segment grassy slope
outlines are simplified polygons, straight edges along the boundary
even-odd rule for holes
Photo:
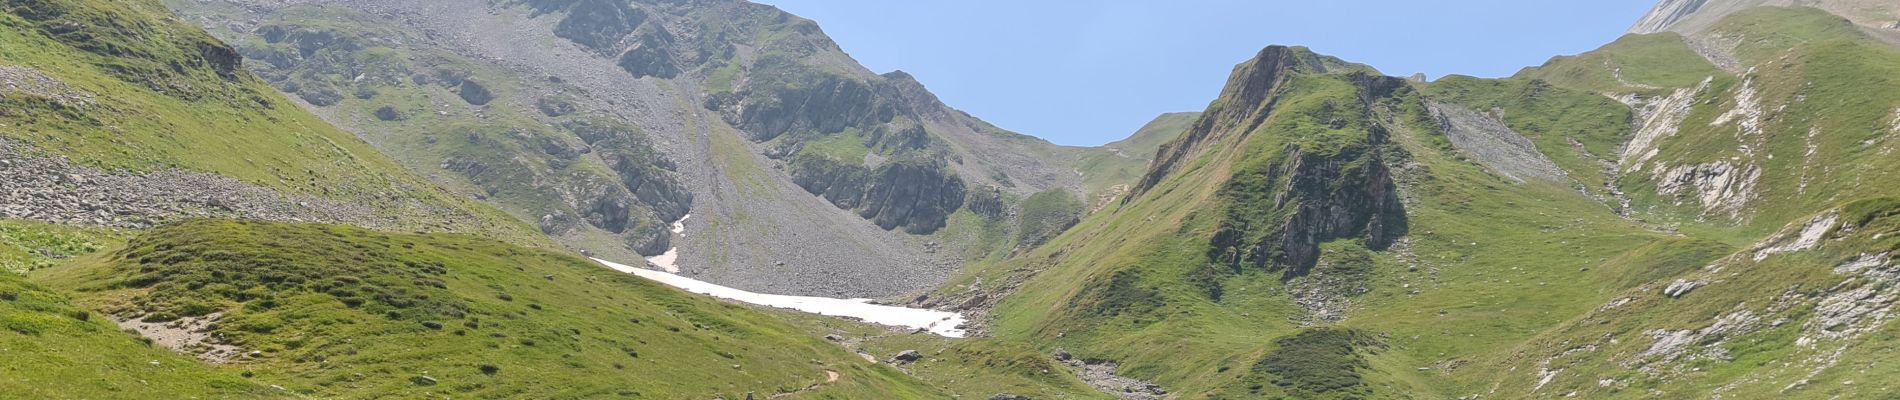
[[[1329,393],[1302,392],[1262,382],[1288,379],[1261,371],[1269,354],[1301,354],[1301,350],[1282,351],[1279,339],[1297,335],[1303,312],[1291,301],[1279,274],[1251,269],[1219,281],[1225,296],[1212,302],[1187,278],[1206,263],[1206,248],[1229,201],[1219,194],[1233,172],[1247,165],[1272,164],[1277,149],[1292,141],[1320,140],[1299,119],[1305,112],[1354,101],[1351,86],[1342,75],[1303,75],[1259,130],[1228,135],[1213,151],[1191,161],[1144,196],[1091,217],[1047,245],[1002,263],[971,268],[945,290],[1000,290],[995,284],[1028,273],[1034,276],[996,306],[992,327],[999,338],[1035,343],[1046,350],[1062,346],[1081,356],[1120,360],[1127,374],[1156,381],[1187,396],[1312,396],[1439,397],[1475,393],[1497,370],[1479,365],[1546,328],[1587,310],[1609,295],[1643,280],[1652,268],[1683,269],[1710,258],[1711,251],[1660,251],[1641,247],[1668,238],[1611,215],[1608,207],[1561,184],[1514,185],[1456,157],[1418,104],[1421,93],[1390,100],[1379,114],[1393,131],[1393,140],[1418,162],[1409,185],[1410,251],[1375,252],[1365,294],[1356,298],[1349,317],[1335,327],[1378,338],[1354,351],[1363,359],[1357,388]],[[1585,118],[1544,121],[1554,125],[1530,131],[1593,132],[1606,142],[1628,133]],[[1446,88],[1511,93],[1506,85],[1488,84],[1474,88],[1454,80]],[[1724,248],[1719,244],[1678,239],[1693,249]],[[1563,102],[1598,105],[1577,94],[1563,94]],[[1441,93],[1428,87],[1421,95]]]
[[[692,296],[567,255],[497,243],[471,236],[391,234],[340,226],[294,225],[224,221],[195,221],[161,228],[133,240],[128,247],[39,275],[49,285],[76,290],[83,304],[123,315],[178,317],[224,312],[214,329],[232,343],[263,354],[216,368],[253,374],[255,381],[277,383],[301,394],[330,398],[416,396],[433,393],[483,397],[581,397],[637,394],[655,398],[738,396],[798,390],[817,384],[813,398],[915,398],[939,396],[936,391],[889,368],[874,365],[760,311]],[[440,382],[426,387],[412,381],[424,375]],[[825,371],[840,372],[840,381],[827,384]]]
[[[0,64],[32,68],[93,96],[98,103],[89,107],[62,107],[33,96],[11,94],[2,99],[0,135],[97,167],[141,171],[176,168],[209,172],[272,188],[394,208],[415,200],[475,215],[464,227],[419,226],[415,228],[484,231],[529,241],[530,229],[513,219],[454,196],[414,177],[360,140],[308,114],[249,74],[236,70],[222,72],[204,55],[226,47],[199,29],[169,18],[169,11],[152,1],[45,0],[8,3],[15,11],[0,17]],[[60,33],[56,26],[68,23],[89,27],[79,33]]]
[[[1409,105],[1390,110],[1398,143],[1413,154],[1418,173],[1408,187],[1411,248],[1375,254],[1367,293],[1356,298],[1348,318],[1334,326],[1379,338],[1356,346],[1360,386],[1313,396],[1446,397],[1490,393],[1501,386],[1524,391],[1537,366],[1516,348],[1558,353],[1597,332],[1575,320],[1616,297],[1655,289],[1780,227],[1781,223],[1850,197],[1883,194],[1891,185],[1865,185],[1891,171],[1876,139],[1883,138],[1897,101],[1892,100],[1890,51],[1809,10],[1771,9],[1737,15],[1727,29],[1752,35],[1738,54],[1746,62],[1778,61],[1757,71],[1764,97],[1788,100],[1787,115],[1769,118],[1770,152],[1779,154],[1762,184],[1768,188],[1745,224],[1709,222],[1654,195],[1654,182],[1626,177],[1617,185],[1635,194],[1641,217],[1687,223],[1688,237],[1651,232],[1610,213],[1602,164],[1631,133],[1630,110],[1602,94],[1656,94],[1716,76],[1715,88],[1697,103],[1682,132],[1665,144],[1664,157],[1696,162],[1714,159],[1693,149],[1734,136],[1735,125],[1711,126],[1712,117],[1733,107],[1733,89],[1741,79],[1723,76],[1670,35],[1627,38],[1596,53],[1564,59],[1506,80],[1448,79],[1421,88],[1423,96],[1482,109],[1500,108],[1507,124],[1526,135],[1577,179],[1566,185],[1510,185],[1455,157],[1434,125]],[[1205,262],[1203,252],[1225,202],[1217,193],[1240,164],[1267,162],[1278,142],[1299,136],[1277,114],[1247,143],[1204,155],[1125,207],[1094,215],[1048,245],[1002,263],[973,267],[944,290],[1000,290],[993,284],[1013,276],[1034,275],[994,309],[992,325],[999,337],[1070,349],[1080,355],[1121,360],[1128,374],[1155,380],[1179,392],[1238,397],[1283,395],[1274,383],[1296,380],[1267,371],[1275,354],[1324,354],[1280,348],[1289,343],[1305,346],[1326,340],[1293,340],[1299,310],[1287,300],[1285,283],[1252,271],[1221,282],[1227,296],[1217,303],[1195,295],[1185,276]],[[1827,173],[1803,195],[1791,195],[1790,164],[1802,161],[1799,145],[1810,124],[1823,127],[1818,150],[1827,164],[1806,167]],[[1707,320],[1709,307],[1654,318],[1655,322]],[[1573,324],[1588,332],[1551,339],[1551,328]],[[1827,279],[1806,271],[1796,276],[1763,276],[1762,281]],[[1127,312],[1089,313],[1076,307],[1107,303]],[[1294,109],[1301,96],[1326,94],[1283,94],[1281,110]],[[1603,363],[1591,370],[1613,375],[1618,364]],[[1871,360],[1877,352],[1849,352],[1850,359]],[[1125,295],[1098,299],[1101,286]],[[1668,387],[1708,389],[1699,382]],[[1573,382],[1595,384],[1587,372]],[[1621,80],[1604,68],[1621,68]]]
[[[1098,149],[1092,149],[1078,159],[1076,169],[1085,173],[1083,187],[1091,197],[1102,195],[1112,186],[1129,184],[1139,179],[1161,145],[1178,137],[1199,117],[1199,113],[1165,113],[1142,127],[1125,139],[1107,144]]]
[[[1512,80],[1539,79],[1556,86],[1609,96],[1633,94],[1658,97],[1678,88],[1694,88],[1703,78],[1712,80],[1710,88],[1696,97],[1678,133],[1658,142],[1659,153],[1643,171],[1618,177],[1614,183],[1633,198],[1639,217],[1660,223],[1680,224],[1685,232],[1736,244],[1747,243],[1780,228],[1785,222],[1851,199],[1897,194],[1891,185],[1869,184],[1891,177],[1897,160],[1891,156],[1894,115],[1900,101],[1900,51],[1871,38],[1841,18],[1811,8],[1760,8],[1732,15],[1712,29],[1737,44],[1731,53],[1748,72],[1739,75],[1715,69],[1670,33],[1627,37],[1594,52],[1572,58],[1558,58],[1543,66],[1525,70]],[[1739,219],[1705,211],[1695,199],[1656,195],[1659,179],[1652,175],[1658,164],[1672,167],[1722,161],[1763,169],[1758,189]],[[1745,138],[1737,118],[1717,125],[1722,115],[1738,108],[1743,87],[1754,90],[1762,111],[1761,135]],[[1614,160],[1614,156],[1592,148],[1592,152]]]
[[[1891,353],[1900,343],[1884,315],[1893,295],[1892,278],[1843,272],[1835,266],[1871,254],[1890,264],[1885,255],[1895,250],[1900,200],[1882,198],[1849,203],[1827,214],[1840,216],[1839,224],[1820,226],[1827,231],[1817,248],[1755,259],[1753,251],[1738,252],[1702,268],[1685,271],[1679,278],[1709,284],[1677,299],[1660,294],[1665,279],[1617,294],[1618,300],[1552,329],[1516,349],[1503,362],[1494,386],[1499,397],[1521,397],[1573,393],[1594,398],[1692,397],[1721,392],[1728,398],[1864,398],[1898,389],[1886,377],[1900,372],[1900,364],[1893,363]],[[1680,359],[1648,353],[1658,341],[1658,332],[1697,331]],[[1822,307],[1842,299],[1862,301],[1866,317],[1836,326],[1820,321],[1844,314]],[[1798,232],[1811,218],[1791,222],[1789,233]],[[1555,371],[1540,388],[1544,371]],[[1865,297],[1854,290],[1870,290]]]

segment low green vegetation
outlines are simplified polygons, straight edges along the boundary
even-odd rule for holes
[[[78,293],[82,304],[103,310],[115,318],[149,323],[209,320],[214,344],[238,347],[240,355],[216,367],[282,386],[300,395],[330,398],[365,398],[438,394],[479,397],[725,397],[801,392],[817,398],[936,398],[936,390],[885,366],[875,365],[762,312],[693,296],[568,255],[504,244],[471,236],[394,234],[348,227],[206,220],[161,227],[135,238],[124,248],[79,264],[45,271],[43,281]]]
[[[1377,343],[1359,332],[1327,328],[1318,328],[1301,331],[1297,334],[1275,340],[1276,347],[1250,369],[1256,376],[1242,381],[1250,381],[1263,379],[1286,390],[1297,398],[1360,398],[1371,393],[1364,389],[1360,370],[1370,367],[1359,354]],[[1249,394],[1264,394],[1262,383],[1247,383]]]
[[[19,275],[0,271],[0,361],[0,393],[9,398],[75,399],[96,398],[291,398],[293,394],[270,388],[266,384],[241,378],[237,372],[209,366],[119,331],[109,319],[74,305],[63,295],[36,284],[25,282]]]
[[[1018,246],[1033,247],[1041,244],[1075,224],[1086,210],[1084,204],[1071,193],[1066,190],[1055,188],[1034,194],[1023,201],[1016,231],[1016,241]]]
[[[52,266],[79,256],[91,253],[123,240],[109,230],[90,228],[76,228],[25,220],[0,220],[0,273],[24,274],[30,271]]]

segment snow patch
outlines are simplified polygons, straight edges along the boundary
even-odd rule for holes
[[[599,259],[592,259],[604,266],[621,272],[628,273],[690,292],[757,305],[789,309],[822,315],[854,318],[872,323],[923,330],[945,337],[964,337],[967,333],[962,327],[967,319],[959,313],[871,304],[869,299],[842,299],[753,293],[680,276],[670,273],[629,266]]]

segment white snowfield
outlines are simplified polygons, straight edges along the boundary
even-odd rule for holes
[[[614,270],[635,275],[690,292],[752,304],[795,310],[822,315],[857,318],[867,322],[890,326],[897,326],[924,330],[941,336],[957,338],[965,337],[966,332],[958,327],[967,320],[959,313],[870,304],[868,299],[842,299],[753,293],[680,276],[671,273],[629,266],[595,258],[596,262]]]

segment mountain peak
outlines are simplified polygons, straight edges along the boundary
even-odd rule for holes
[[[1877,31],[1883,30],[1894,31],[1893,27],[1900,26],[1900,3],[1889,0],[1661,0],[1653,9],[1629,29],[1629,34],[1649,34],[1670,31],[1688,34],[1700,33],[1710,28],[1723,18],[1740,11],[1758,7],[1814,7],[1845,17],[1864,27]]]

